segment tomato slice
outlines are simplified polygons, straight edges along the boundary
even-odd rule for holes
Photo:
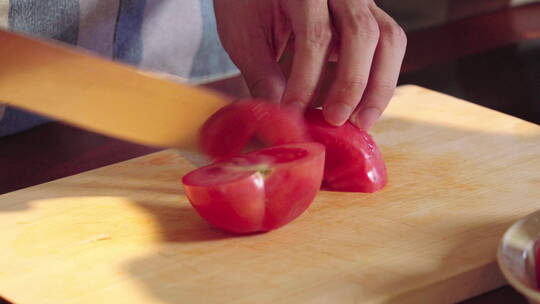
[[[244,100],[229,105],[219,110],[215,113],[206,121],[201,130],[200,137],[200,147],[204,152],[215,159],[221,160],[230,158],[240,153],[252,139],[258,139],[264,144],[268,146],[302,142],[306,141],[306,133],[304,121],[300,114],[286,108],[280,108],[277,104],[255,100]]]
[[[356,127],[349,122],[340,127],[336,127],[329,124],[325,121],[321,110],[315,109],[311,109],[306,112],[307,129],[309,134],[313,140],[326,146],[326,161],[323,184],[324,189],[333,191],[364,192],[370,193],[375,192],[383,188],[387,182],[387,170],[381,153],[371,136],[366,132]]]
[[[212,225],[227,231],[238,233],[250,233],[274,230],[290,222],[302,214],[309,206],[318,192],[322,182],[324,168],[325,152],[325,147],[317,143],[301,143],[276,146],[240,155],[225,161],[221,161],[195,170],[184,176],[182,180],[186,194],[193,206],[202,217]]]

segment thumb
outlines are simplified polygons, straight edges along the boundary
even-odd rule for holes
[[[251,93],[252,97],[272,101],[279,103],[284,93],[286,86],[286,79],[284,75],[273,51],[267,40],[262,38],[266,35],[253,35],[254,37],[250,42],[248,47],[238,50],[233,51],[231,57],[240,70],[245,81]]]
[[[265,58],[260,58],[261,54],[258,54],[258,60],[254,60],[244,63],[240,69],[247,85],[251,93],[252,97],[276,102],[280,102],[286,87],[286,80],[282,72],[278,63],[276,62],[269,56]]]

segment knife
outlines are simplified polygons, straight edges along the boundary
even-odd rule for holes
[[[95,132],[151,146],[192,149],[196,147],[197,132],[206,119],[213,113],[229,102],[228,98],[215,92],[162,79],[140,71],[131,67],[95,56],[84,50],[59,43],[48,42],[0,30],[0,102],[27,110],[65,122]]]

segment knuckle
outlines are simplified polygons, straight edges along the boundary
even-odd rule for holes
[[[345,98],[343,97],[338,99],[334,102],[337,104],[339,104],[347,108],[352,112],[355,109],[359,102],[359,100],[354,100],[349,98]]]
[[[407,42],[407,36],[405,32],[396,22],[390,21],[388,22],[384,22],[381,24],[379,26],[381,34],[385,36],[392,43],[396,45],[402,46],[406,46]]]
[[[260,77],[253,79],[246,79],[246,84],[251,92],[255,95],[259,95],[262,93],[270,94],[271,96],[275,96],[279,94],[280,90],[280,85],[279,81],[277,81],[271,78],[265,77]]]
[[[343,83],[343,90],[345,91],[358,90],[362,90],[366,88],[368,81],[366,77],[360,76],[358,77],[350,78],[345,80]]]
[[[334,99],[334,103],[335,105],[339,105],[349,110],[350,112],[350,114],[352,114],[359,103],[361,101],[356,99],[346,98],[345,96],[341,96],[338,98]]]
[[[263,88],[267,87],[269,84],[267,79],[261,78],[257,78],[259,79],[246,79],[246,83],[249,88],[253,91]]]
[[[391,99],[394,93],[396,86],[395,82],[389,81],[379,81],[374,85],[375,89],[373,91],[378,98],[380,99],[387,100]]]
[[[375,85],[378,90],[385,92],[389,92],[392,94],[394,91],[396,87],[396,82],[391,80],[380,80],[375,83]]]
[[[310,26],[300,35],[304,38],[303,40],[309,45],[316,47],[323,47],[325,48],[329,46],[332,39],[332,32],[329,25],[325,22],[316,22]]]
[[[380,33],[379,25],[377,23],[371,15],[367,13],[355,13],[351,15],[351,16],[345,26],[345,30],[357,37],[361,38],[368,41],[376,41],[379,39]]]
[[[375,80],[370,83],[369,93],[366,97],[367,104],[372,105],[378,106],[382,106],[386,105],[390,101],[393,96],[395,91],[396,83],[393,81],[388,80],[388,81]]]
[[[356,77],[354,78],[346,79],[337,83],[340,83],[340,88],[335,97],[336,97],[335,102],[353,108],[358,104],[362,95],[364,91],[367,86],[367,78],[361,77]]]
[[[315,91],[313,88],[306,86],[306,87],[302,89],[296,88],[297,89],[287,91],[284,97],[285,102],[286,101],[293,102],[293,101],[297,102],[306,103],[312,100],[315,96]]]

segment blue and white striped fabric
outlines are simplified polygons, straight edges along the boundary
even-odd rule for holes
[[[0,27],[16,32],[58,40],[85,48],[105,57],[124,62],[147,70],[175,75],[193,83],[199,83],[229,76],[239,72],[221,46],[216,29],[212,0],[0,0]],[[3,109],[0,104],[0,136],[10,134],[43,123],[47,119],[11,108]]]

